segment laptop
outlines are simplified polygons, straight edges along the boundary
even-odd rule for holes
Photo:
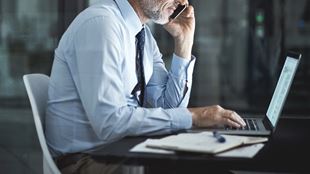
[[[234,128],[227,126],[218,127],[212,128],[194,128],[187,131],[190,132],[213,131],[217,131],[220,133],[225,134],[248,135],[267,136],[271,134],[275,131],[276,126],[280,116],[291,85],[301,58],[301,54],[293,52],[287,52],[286,59],[284,64],[270,103],[265,116],[261,117],[246,116],[242,116],[244,120],[247,124],[247,126],[242,128]]]

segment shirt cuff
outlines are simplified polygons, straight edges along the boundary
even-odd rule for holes
[[[172,131],[178,131],[184,129],[190,129],[192,126],[192,116],[188,109],[186,108],[177,108],[173,109],[169,109],[171,110],[170,116],[171,114],[171,125]]]
[[[175,54],[173,54],[173,57],[171,65],[171,73],[175,76],[185,79],[188,81],[192,81],[192,75],[194,67],[194,66],[196,59],[193,55],[191,58],[191,60],[180,57]]]

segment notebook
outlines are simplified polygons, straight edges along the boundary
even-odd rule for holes
[[[225,134],[248,135],[269,136],[275,129],[283,108],[286,99],[296,72],[298,66],[301,58],[301,53],[290,52],[287,53],[285,62],[282,68],[281,73],[279,78],[271,100],[268,107],[267,112],[264,117],[254,117],[243,115],[242,116],[247,124],[247,126],[243,128],[237,129],[230,127],[225,126],[206,129],[207,128],[194,128],[187,131],[190,132],[198,132],[212,130],[216,130],[220,133]]]

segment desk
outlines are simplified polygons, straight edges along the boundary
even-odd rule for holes
[[[310,171],[310,119],[304,119],[282,118],[279,122],[276,131],[260,152],[253,159],[237,158],[232,158],[216,157],[204,154],[194,154],[186,153],[171,155],[140,153],[133,153],[128,151],[137,144],[145,140],[150,137],[128,137],[95,151],[90,155],[96,160],[111,163],[116,163],[122,161],[126,164],[131,165],[142,165],[147,168],[162,168],[167,170],[172,169],[175,171],[177,169],[176,173],[198,173],[198,171],[205,171],[221,169],[235,170],[258,171],[289,172],[297,173]]]

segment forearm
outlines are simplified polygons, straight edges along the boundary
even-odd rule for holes
[[[108,106],[109,107],[100,106],[100,108],[97,108],[97,112],[91,115],[89,115],[89,119],[95,132],[100,138],[102,140],[109,142],[115,140],[120,139],[126,136],[156,135],[171,133],[184,129],[190,128],[192,124],[191,116],[186,108],[167,109],[157,108],[151,109],[147,108],[126,106],[119,107],[113,106],[114,107]],[[102,111],[102,113],[97,113],[98,111]]]
[[[189,100],[189,96],[191,87],[191,83],[189,83],[184,79],[180,80],[179,78],[174,76],[171,74],[169,74],[167,83],[165,86],[161,86],[164,88],[160,88],[160,86],[153,87],[151,90],[157,92],[153,92],[151,99],[149,101],[151,107],[173,108],[180,107],[187,107],[187,105]]]
[[[191,61],[184,59],[174,55],[171,66],[171,69],[168,73],[165,69],[164,65],[159,64],[154,67],[154,75],[149,82],[147,86],[147,101],[150,105],[152,107],[175,108],[176,107],[186,107],[189,101],[192,84],[192,77],[195,61],[196,60],[193,56]]]

